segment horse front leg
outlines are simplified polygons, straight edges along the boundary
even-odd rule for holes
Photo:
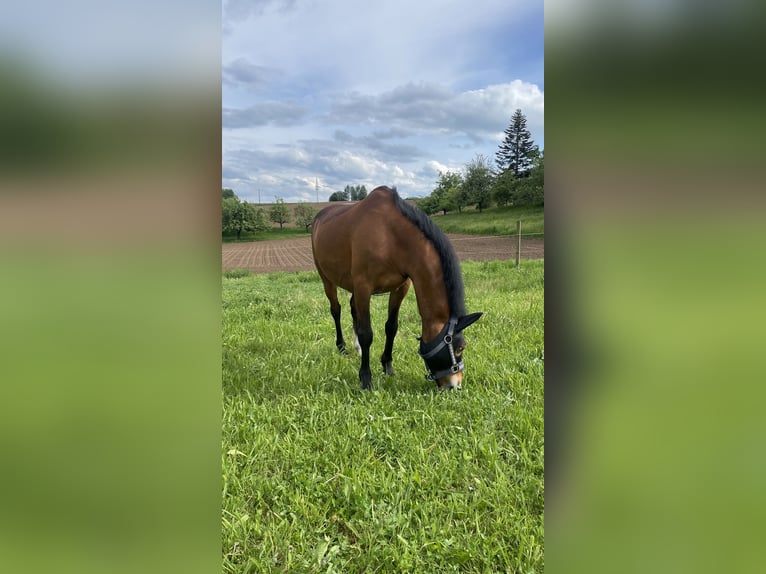
[[[361,364],[359,372],[359,377],[362,389],[367,390],[371,388],[371,379],[370,360],[369,353],[373,338],[370,316],[370,301],[371,293],[366,290],[361,292],[355,288],[353,296],[354,308],[354,329],[361,351]]]
[[[380,358],[385,376],[394,376],[394,371],[392,367],[392,353],[394,340],[398,331],[398,317],[401,304],[409,290],[411,282],[409,278],[403,285],[396,290],[391,292],[389,296],[388,311],[388,316],[385,327],[386,340],[384,350]]]

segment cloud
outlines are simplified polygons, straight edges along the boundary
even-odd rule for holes
[[[274,83],[276,79],[280,78],[283,74],[279,71],[273,68],[254,64],[247,58],[241,57],[222,67],[222,79],[224,83],[233,87],[243,86],[260,91],[264,91]]]
[[[234,187],[237,194],[248,201],[255,201],[259,190],[264,198],[276,195],[291,201],[316,198],[315,181],[320,181],[320,200],[326,200],[329,194],[350,184],[365,184],[369,190],[381,184],[397,184],[407,188],[407,194],[412,193],[418,178],[414,170],[405,169],[396,162],[383,160],[380,156],[339,146],[337,142],[322,140],[303,140],[292,146],[268,151],[257,149],[241,149],[228,152],[224,157],[223,187]],[[433,177],[430,171],[427,175],[429,186]]]
[[[222,113],[222,125],[224,129],[231,129],[261,126],[269,124],[285,127],[297,125],[303,122],[309,110],[292,102],[270,101],[264,101],[243,109],[223,108]]]
[[[270,8],[274,8],[279,12],[288,12],[296,8],[298,4],[298,0],[226,0],[223,5],[223,19],[224,27],[231,31],[231,26],[236,23],[240,23],[254,16],[262,15]]]
[[[542,62],[543,50],[542,3],[517,0],[489,0],[473,4],[446,2],[435,11],[431,4],[397,0],[380,3],[355,3],[344,0],[224,0],[223,73],[223,151],[224,177],[239,174],[236,191],[241,196],[249,190],[289,198],[315,197],[314,183],[318,177],[321,198],[350,184],[378,185],[397,184],[406,196],[430,193],[440,171],[459,170],[478,153],[492,158],[515,109],[522,109],[535,142],[543,148],[543,121]]]
[[[319,192],[322,198],[349,184],[365,184],[369,189],[380,184],[398,184],[409,195],[421,195],[430,192],[441,171],[459,171],[477,152],[492,158],[515,109],[522,108],[536,143],[535,130],[542,131],[544,104],[543,93],[535,85],[516,80],[475,90],[456,91],[441,85],[409,83],[379,94],[351,92],[329,96],[319,102],[320,109],[304,107],[292,102],[263,101],[245,109],[224,109],[224,128],[242,128],[237,150],[229,148],[224,155],[224,182],[243,191],[258,189],[269,195],[279,195],[289,200],[316,192],[306,183],[318,178],[322,181]]]
[[[222,165],[222,179],[227,180],[238,180],[249,179],[248,175],[245,171],[233,168],[229,165]]]
[[[453,91],[444,86],[431,84],[407,84],[377,95],[353,92],[333,97],[330,102],[330,111],[322,118],[327,124],[376,126],[382,124],[389,125],[388,134],[393,135],[398,130],[410,135],[417,131],[436,132],[465,135],[477,144],[488,138],[492,138],[507,126],[515,109],[520,108],[525,114],[531,127],[542,126],[544,107],[544,97],[538,86],[517,80],[508,83],[492,85],[480,89],[458,92]]]
[[[354,136],[347,132],[342,130],[336,130],[334,135],[335,141],[344,145],[373,151],[378,158],[389,161],[410,162],[425,156],[425,151],[413,145],[399,144],[390,144],[385,142],[386,137],[380,138],[374,133],[370,136]]]
[[[419,170],[418,175],[425,177],[429,177],[438,178],[440,172],[445,173],[449,171],[458,171],[459,167],[452,168],[439,162],[434,160],[431,160],[424,163],[422,168]]]
[[[411,136],[415,133],[410,130],[405,129],[401,128],[390,128],[385,130],[377,130],[373,131],[373,136],[379,139],[406,138]]]

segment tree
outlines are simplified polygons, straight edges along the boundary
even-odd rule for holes
[[[477,154],[474,159],[467,163],[462,187],[467,194],[469,203],[475,204],[479,212],[491,205],[491,192],[493,181],[493,172],[489,160],[481,154]]]
[[[538,151],[531,138],[531,134],[527,128],[527,121],[521,109],[517,109],[511,118],[511,122],[504,132],[505,137],[496,154],[496,162],[499,172],[512,171],[515,177],[524,177],[528,175]]]
[[[330,202],[341,201],[349,201],[349,195],[347,191],[337,191],[332,193],[329,199]]]
[[[500,205],[544,205],[544,159],[542,153],[537,153],[530,171],[526,177],[516,177],[510,169],[496,177],[492,190],[493,199]]]
[[[448,172],[439,172],[439,179],[436,187],[433,191],[430,197],[433,198],[434,206],[434,211],[441,211],[446,215],[448,211],[452,211],[458,208],[458,203],[456,199],[457,194],[456,192],[461,186],[463,182],[462,175],[458,172],[446,171]]]
[[[263,208],[254,209],[255,217],[255,224],[254,222],[255,231],[266,231],[269,227],[269,223]]]
[[[463,182],[458,188],[454,188],[450,194],[451,198],[457,208],[458,212],[462,214],[462,208],[470,204],[470,196],[468,190]]]
[[[512,199],[514,205],[544,205],[544,157],[540,154],[537,158],[529,173],[528,177],[517,179]]]
[[[417,198],[415,202],[418,207],[425,213],[428,215],[434,214],[438,209],[434,196],[432,194],[421,198]]]
[[[222,200],[222,232],[225,234],[236,234],[237,240],[241,238],[242,232],[256,232],[263,229],[262,225],[254,206],[246,202],[241,202],[236,196],[227,198]]]
[[[233,190],[226,188],[222,188],[222,199],[233,198],[237,197],[233,191]]]
[[[512,170],[507,170],[496,176],[492,189],[492,197],[496,204],[500,206],[506,206],[512,202],[518,180],[513,173]]]
[[[364,199],[367,195],[367,191],[365,185],[346,185],[344,189],[343,193],[347,200],[354,201],[358,201]]]
[[[295,209],[294,215],[296,224],[303,225],[306,229],[308,231],[313,222],[318,210],[306,203],[300,203]]]
[[[222,200],[222,233],[225,234],[237,233],[239,239],[239,234],[235,223],[236,213],[240,202],[235,197],[227,197]]]
[[[284,223],[290,222],[290,212],[288,208],[284,203],[283,198],[276,198],[275,202],[269,210],[269,218],[272,222],[280,224],[280,228],[283,228]]]

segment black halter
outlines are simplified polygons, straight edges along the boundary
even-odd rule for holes
[[[421,338],[420,350],[419,354],[424,361],[427,370],[426,379],[434,381],[446,376],[460,372],[464,370],[464,364],[462,360],[458,361],[455,355],[453,344],[453,338],[455,327],[458,321],[458,318],[451,318],[434,340],[428,344],[424,344]],[[452,365],[445,369],[438,369],[449,362]]]

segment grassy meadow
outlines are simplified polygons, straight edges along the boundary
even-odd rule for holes
[[[522,234],[541,234],[537,237],[543,237],[544,229],[544,207],[534,207],[522,206],[520,207],[495,207],[486,209],[481,212],[472,208],[464,209],[462,213],[450,212],[446,215],[437,215],[432,216],[435,223],[446,233],[461,233],[483,235],[510,235],[516,233],[516,221],[522,220]]]
[[[520,207],[495,207],[484,210],[480,213],[472,207],[463,209],[462,213],[456,212],[450,212],[446,215],[436,214],[432,216],[435,223],[446,233],[459,233],[481,235],[511,235],[516,233],[516,220],[522,220],[522,234],[534,234],[538,237],[543,237],[544,229],[544,209],[540,206],[531,207],[524,206]],[[310,236],[310,228],[296,227],[294,223],[290,223],[281,228],[277,225],[273,225],[270,229],[256,233],[242,233],[240,242],[251,241],[262,241]],[[223,236],[222,241],[226,243],[238,241],[235,236]]]
[[[384,378],[378,359],[383,347],[387,296],[373,298],[372,316],[375,339],[372,347],[373,391],[362,392],[358,380],[359,356],[338,354],[334,345],[334,328],[320,280],[315,272],[259,275],[233,271],[224,273],[222,294],[223,388],[223,481],[222,548],[224,572],[538,572],[543,571],[544,504],[543,345],[543,261],[524,261],[518,270],[510,261],[463,263],[468,312],[485,311],[483,319],[467,329],[466,374],[462,391],[440,393],[424,377],[424,367],[417,353],[420,324],[413,292],[409,294],[401,309],[399,332],[394,349],[394,377]],[[347,293],[341,291],[346,341],[352,341]]]

